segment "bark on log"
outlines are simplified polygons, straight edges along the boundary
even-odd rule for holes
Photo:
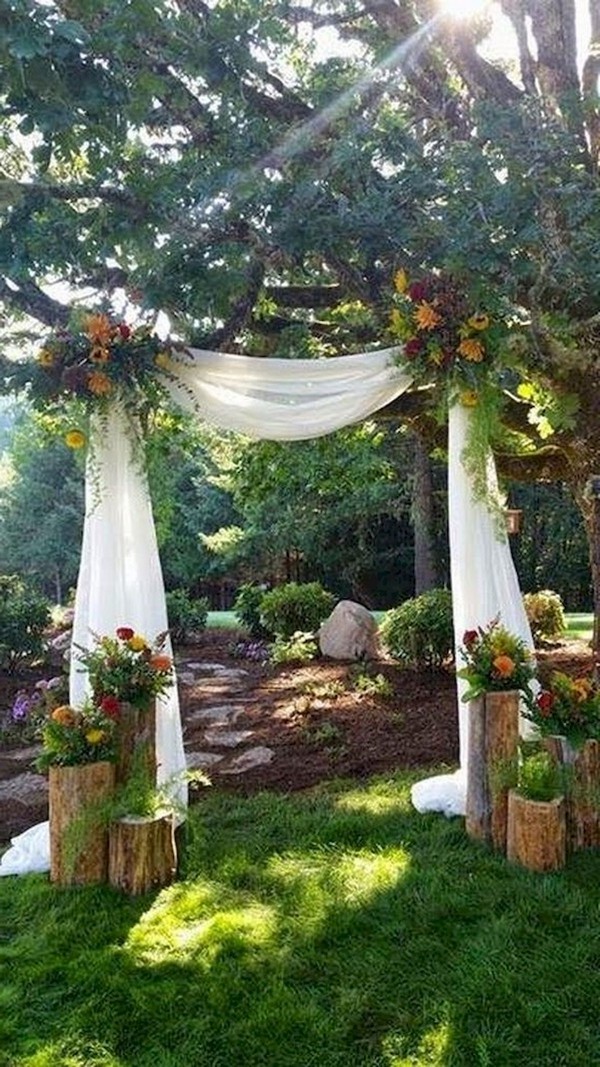
[[[511,790],[509,794],[508,803],[507,857],[509,861],[518,863],[530,870],[540,872],[557,870],[564,867],[566,858],[566,812],[564,798],[560,797],[547,802],[532,801]]]
[[[115,779],[115,767],[107,761],[84,765],[64,767],[50,767],[49,774],[50,877],[51,881],[62,886],[100,883],[106,881],[108,872],[108,833],[106,825],[101,819],[93,820],[93,809],[113,794]]]
[[[156,781],[156,710],[155,703],[153,700],[147,708],[142,708],[123,702],[120,707],[117,732],[116,785],[126,784],[135,768],[137,774],[146,775],[153,787]]]
[[[469,704],[469,732],[467,768],[466,827],[468,835],[491,844],[494,849],[506,852],[508,783],[501,782],[507,770],[517,760],[519,720],[519,694],[516,690],[488,693]]]
[[[568,769],[568,777],[566,788],[567,849],[571,852],[580,850],[600,847],[600,742],[595,739],[588,739],[580,749],[574,749],[566,737],[556,735],[544,738],[543,745],[557,763]]]
[[[159,887],[169,885],[175,878],[177,866],[173,819],[169,814],[149,818],[125,817],[111,824],[109,832],[109,884],[131,895],[138,895]]]

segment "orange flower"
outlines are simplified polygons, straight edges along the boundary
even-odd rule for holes
[[[172,660],[168,655],[162,654],[155,654],[149,658],[149,665],[154,669],[158,671],[167,671],[171,669],[172,665]]]
[[[113,335],[113,328],[107,316],[98,312],[87,317],[84,323],[84,331],[93,343],[103,348],[110,343]]]
[[[483,360],[485,351],[483,344],[479,340],[466,338],[468,339],[463,339],[458,347],[458,353],[466,359],[472,362],[480,362]]]
[[[90,352],[90,358],[92,362],[101,363],[106,363],[110,358],[110,353],[108,348],[98,345],[94,345]]]
[[[497,674],[502,678],[510,678],[515,669],[515,662],[507,655],[498,655],[493,661],[493,666]]]
[[[109,395],[113,389],[113,384],[106,374],[100,371],[93,371],[89,376],[87,381],[88,387],[93,394],[97,396]]]
[[[76,722],[76,717],[75,713],[71,707],[67,705],[61,705],[53,710],[51,714],[52,720],[64,726],[73,726]]]
[[[482,313],[476,313],[467,320],[467,325],[472,329],[478,331],[482,331],[488,328],[490,323],[489,315]]]
[[[86,444],[86,437],[84,433],[77,429],[72,429],[65,434],[65,442],[69,448],[76,449],[83,448]]]
[[[417,307],[414,313],[414,318],[419,328],[425,330],[432,330],[443,322],[442,317],[436,310],[433,305],[424,300]]]

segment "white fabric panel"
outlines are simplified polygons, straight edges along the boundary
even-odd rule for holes
[[[449,408],[449,445],[448,468],[449,524],[452,598],[457,668],[463,664],[458,652],[465,630],[486,626],[499,613],[502,626],[523,639],[533,653],[534,646],[508,541],[498,539],[493,517],[484,502],[473,500],[471,481],[461,461],[467,438],[471,410],[457,404]],[[413,787],[412,800],[418,811],[443,811],[449,814],[464,814],[465,780],[468,746],[468,706],[460,700],[467,686],[463,680],[457,679],[459,716],[461,773],[429,779]],[[490,454],[489,484],[491,493],[498,491],[495,465]],[[528,723],[522,722],[522,731],[527,732]]]
[[[305,360],[265,359],[191,349],[189,353],[190,361],[176,364],[175,380],[165,379],[171,397],[184,409],[215,425],[260,439],[275,440],[299,440],[322,436],[342,427],[362,420],[397,397],[411,385],[412,375],[394,364],[399,348],[327,359]]]

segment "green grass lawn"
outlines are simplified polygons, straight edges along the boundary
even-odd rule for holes
[[[567,636],[576,637],[586,640],[591,640],[593,629],[593,614],[589,613],[567,613],[565,618],[567,629]]]
[[[589,1067],[600,1062],[600,1021],[597,978],[600,953],[600,855],[578,856],[565,873],[549,876],[532,876],[466,840],[462,821],[416,814],[410,807],[406,774],[360,785],[343,783],[293,797],[265,794],[247,799],[215,793],[204,798],[190,816],[184,880],[153,896],[130,900],[106,888],[55,890],[43,875],[0,879],[0,1064],[12,1067],[419,1067],[560,1067]]]

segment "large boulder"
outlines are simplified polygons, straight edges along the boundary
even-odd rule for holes
[[[338,603],[329,617],[322,625],[319,631],[319,645],[322,655],[339,660],[357,660],[363,658],[374,658],[378,655],[377,624],[370,612],[361,604],[344,599]]]

